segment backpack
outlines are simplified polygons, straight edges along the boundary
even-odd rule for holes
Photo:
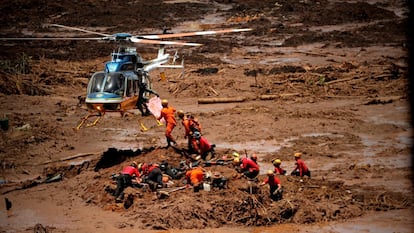
[[[189,125],[190,130],[192,133],[196,132],[200,132],[201,134],[201,126],[197,119],[192,116],[193,115],[188,115]]]

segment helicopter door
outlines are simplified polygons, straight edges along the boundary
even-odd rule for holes
[[[145,83],[148,89],[152,90],[152,84],[150,76],[148,73],[145,73],[142,77],[142,82]],[[150,93],[149,92],[145,92],[144,96],[147,97],[151,96],[150,95]]]
[[[125,96],[131,97],[137,95],[138,95],[139,88],[138,83],[139,85],[138,80],[134,79],[126,79],[126,89]]]

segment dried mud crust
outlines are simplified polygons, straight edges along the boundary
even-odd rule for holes
[[[122,118],[107,115],[98,126],[77,132],[73,131],[77,121],[88,112],[78,105],[78,95],[84,95],[88,79],[96,70],[101,70],[115,44],[83,42],[46,42],[0,43],[0,60],[7,63],[0,71],[1,113],[6,112],[13,130],[0,133],[1,176],[16,181],[10,186],[1,187],[3,193],[30,191],[33,186],[44,185],[71,197],[80,197],[85,207],[98,206],[104,211],[115,211],[126,218],[116,228],[183,229],[229,226],[264,226],[282,223],[314,223],[347,219],[363,215],[370,211],[382,211],[413,208],[410,189],[386,187],[383,182],[411,179],[409,168],[366,164],[359,159],[366,149],[360,134],[372,136],[386,134],[381,140],[396,144],[387,148],[379,146],[377,159],[382,160],[394,155],[409,154],[408,146],[401,148],[395,137],[411,129],[395,122],[369,122],[375,117],[363,111],[376,103],[390,112],[402,107],[397,104],[407,102],[407,67],[402,61],[407,57],[403,53],[375,56],[371,60],[358,57],[376,46],[404,50],[406,18],[397,16],[391,9],[404,8],[399,1],[386,1],[379,3],[324,1],[217,1],[213,4],[203,3],[166,3],[162,1],[133,1],[126,7],[110,1],[61,1],[44,4],[23,0],[18,1],[1,1],[0,6],[3,11],[12,11],[14,15],[2,14],[0,35],[9,37],[51,32],[55,36],[62,32],[40,26],[45,23],[55,23],[112,33],[125,31],[140,34],[141,30],[157,31],[166,26],[173,28],[181,22],[201,19],[205,14],[222,13],[228,21],[226,27],[252,27],[252,31],[244,34],[241,41],[231,36],[192,38],[188,40],[205,44],[201,48],[183,50],[187,66],[185,79],[174,78],[179,72],[169,72],[169,82],[159,82],[154,75],[155,88],[162,95],[170,99],[174,106],[193,112],[202,119],[206,135],[211,141],[229,146],[287,140],[293,145],[283,145],[277,153],[263,153],[261,160],[268,164],[277,155],[287,164],[292,163],[291,155],[297,150],[306,151],[305,156],[317,166],[312,167],[315,176],[311,179],[282,176],[281,180],[285,191],[283,200],[274,203],[269,199],[267,188],[254,188],[255,193],[251,195],[244,179],[234,179],[234,169],[230,166],[218,166],[206,169],[220,172],[229,179],[229,189],[194,192],[190,189],[173,192],[168,199],[157,200],[155,194],[129,188],[126,192],[133,197],[125,203],[116,204],[111,193],[115,186],[109,175],[118,172],[132,160],[155,162],[166,160],[175,166],[186,157],[172,149],[163,149],[159,146],[164,144],[163,129],[155,129],[153,133],[144,134],[139,131],[135,116]],[[306,51],[295,55],[302,58],[333,57],[320,64],[299,62],[263,64],[264,60],[286,55],[281,49],[320,43],[330,52]],[[243,96],[247,101],[243,103],[206,107],[195,104],[197,97],[230,97]],[[72,163],[60,160],[68,156],[81,154],[87,151],[98,156]],[[248,64],[234,64],[220,60],[224,55],[244,57],[253,60]],[[118,143],[146,148],[139,150],[128,150],[111,148]],[[49,184],[40,182],[57,174],[63,174],[63,181]],[[154,48],[137,46],[144,57],[152,55]],[[260,95],[277,95],[276,99],[261,103]],[[42,200],[51,196],[46,189],[35,194]],[[302,136],[315,130],[329,133],[310,137]],[[218,149],[218,155],[230,155],[233,149]],[[273,51],[273,41],[283,41],[279,51]],[[23,64],[23,73],[16,74],[15,67]],[[215,8],[216,4],[223,4],[233,8]],[[179,135],[183,132],[179,126],[173,133]],[[345,54],[357,48],[358,52],[353,55]],[[339,26],[334,31],[330,26]],[[175,185],[182,185],[181,179]],[[218,28],[223,25],[211,25]]]

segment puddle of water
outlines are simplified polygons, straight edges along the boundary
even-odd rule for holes
[[[263,59],[258,63],[261,64],[275,64],[290,63],[299,62],[302,60],[298,58],[270,58],[268,59]]]
[[[399,136],[397,137],[399,141],[399,142],[407,147],[410,146],[411,148],[413,140],[412,137],[406,136]],[[401,147],[400,149],[402,149]]]
[[[238,59],[232,58],[228,58],[226,55],[221,58],[221,59],[223,62],[235,65],[242,65],[249,64],[252,62],[248,59],[242,58],[236,58]]]
[[[398,126],[404,128],[408,128],[410,127],[410,123],[405,121],[398,121],[385,119],[383,115],[376,115],[378,116],[373,116],[368,118],[366,121],[371,122],[372,122],[377,125],[382,124],[389,124]]]
[[[260,173],[258,174],[262,175],[267,174],[267,170],[274,170],[274,167],[272,163],[266,162],[259,162],[261,161],[258,162],[260,169]]]
[[[388,148],[396,148],[402,150],[411,147],[412,143],[412,138],[404,135],[397,136],[397,141],[387,141],[380,138],[374,138],[373,136],[363,135],[359,135],[362,143],[365,147],[363,150],[363,157],[360,162],[362,164],[379,165],[383,165],[392,166],[396,168],[405,168],[411,166],[411,158],[410,154],[392,154],[388,157],[378,157],[377,154],[382,152]]]
[[[401,127],[407,129],[411,128],[411,125],[409,121],[406,116],[409,116],[409,110],[408,106],[395,106],[394,109],[396,111],[384,112],[380,112],[382,111],[377,109],[377,113],[366,119],[367,122],[371,122],[378,125],[381,124],[389,124]],[[400,120],[393,120],[396,119],[395,114],[398,114],[400,117],[396,118]]]
[[[238,143],[216,143],[217,148],[229,148],[239,152],[243,154],[245,150],[249,151],[250,154],[253,150],[253,152],[258,153],[275,153],[280,150],[281,146],[281,144],[274,140],[270,140],[272,141],[258,141],[246,143],[236,144]]]
[[[252,151],[256,153],[275,153],[279,151],[283,147],[292,147],[293,145],[292,141],[298,140],[300,137],[290,137],[282,141],[270,140],[265,140],[255,141],[244,143],[216,143],[217,148],[228,148],[236,150],[234,151],[242,152],[246,150],[250,152]],[[307,134],[302,134],[301,137],[319,137],[323,136],[336,137],[343,137],[343,135],[330,133],[309,133]]]
[[[335,137],[343,138],[344,136],[339,134],[329,133],[310,133],[306,134],[302,134],[302,137],[320,137],[324,136]]]

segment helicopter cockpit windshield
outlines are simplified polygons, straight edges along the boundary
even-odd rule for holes
[[[103,91],[104,84],[103,82],[105,78],[105,73],[103,72],[97,72],[93,74],[88,84],[87,92],[88,96],[90,93],[101,92]]]
[[[110,73],[110,74],[102,72],[98,72],[93,75],[92,76],[88,86],[87,94],[96,93],[111,93],[115,94],[119,96],[128,96],[136,94],[138,91],[138,76],[134,72],[130,71],[126,71],[121,73],[115,72],[117,73]]]
[[[123,94],[125,87],[125,79],[123,75],[119,73],[113,73],[109,75],[105,75],[105,73],[101,72],[97,72],[92,76],[88,86],[88,89],[87,94],[99,92],[113,93],[119,95],[123,95]]]
[[[118,95],[122,95],[124,90],[124,88],[125,78],[121,75],[116,73],[114,74],[107,75],[107,77],[104,84],[104,92],[113,93],[117,94]]]

